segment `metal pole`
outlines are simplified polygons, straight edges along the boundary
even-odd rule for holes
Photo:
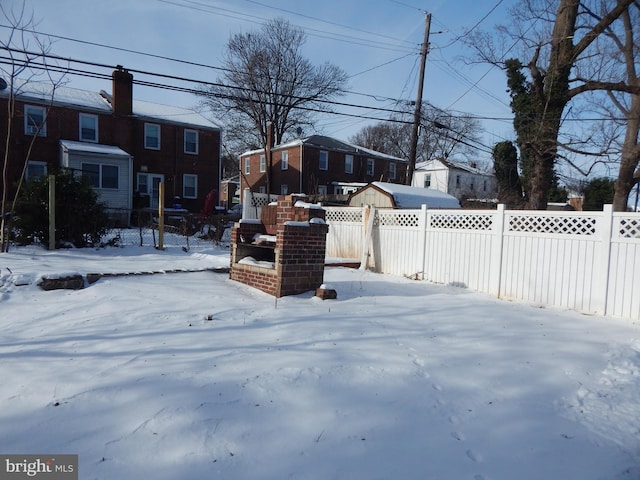
[[[421,110],[425,71],[426,61],[428,50],[429,37],[430,33],[431,14],[429,12],[426,16],[424,38],[421,50],[421,63],[419,77],[418,90],[414,114],[413,129],[412,129],[410,149],[405,184],[411,185],[415,168],[417,152],[417,147],[418,137],[421,115]]]

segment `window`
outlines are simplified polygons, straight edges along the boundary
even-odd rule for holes
[[[79,116],[79,135],[80,141],[87,142],[98,142],[98,117],[95,115],[80,113]]]
[[[389,165],[389,178],[393,180],[394,179],[396,179],[396,165],[394,162],[390,162]]]
[[[484,180],[483,183],[483,191],[486,192],[487,190],[487,180]]]
[[[328,152],[326,151],[320,151],[319,154],[319,169],[322,170],[328,170]]]
[[[368,158],[367,161],[366,175],[371,176],[375,175],[374,174],[374,161],[372,158]]]
[[[183,198],[197,198],[197,175],[193,174],[183,174]]]
[[[317,193],[320,195],[327,195],[327,186],[325,185],[318,185],[317,189]]]
[[[350,174],[354,173],[353,172],[353,165],[354,159],[353,155],[345,155],[345,173]]]
[[[456,175],[456,188],[460,188],[461,182],[461,177],[460,175]]]
[[[288,151],[284,151],[282,152],[281,161],[281,170],[288,170]]]
[[[244,173],[246,174],[250,174],[250,157],[246,157],[244,161]]]
[[[184,134],[184,152],[190,154],[198,154],[199,148],[199,132],[195,130],[191,130],[185,129]]]
[[[160,150],[160,125],[156,124],[144,123],[144,149]]]
[[[25,105],[24,124],[26,135],[35,135],[36,133],[40,136],[46,136],[46,112],[44,107],[29,105]]]
[[[259,189],[259,193],[263,193],[262,194],[266,193],[266,187],[264,186],[260,186]]]
[[[47,175],[47,166],[46,162],[36,161],[29,161],[26,168],[25,173],[25,179],[29,180],[32,179],[38,179],[42,177]]]
[[[261,155],[260,157],[259,166],[259,171],[262,173],[266,172],[266,159],[265,155]]]
[[[474,186],[474,180],[472,179],[470,183],[470,190],[473,191],[474,191],[475,187]]]
[[[287,195],[288,193],[288,185],[286,184],[282,184],[280,189],[281,191],[281,195]]]
[[[82,176],[92,187],[102,189],[118,189],[119,181],[119,169],[117,166],[101,164],[86,163],[82,163]]]
[[[424,178],[424,187],[426,188],[430,188],[431,186],[431,174],[426,174]]]

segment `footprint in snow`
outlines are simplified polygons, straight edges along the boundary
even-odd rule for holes
[[[468,458],[475,462],[480,462],[483,460],[481,455],[478,453],[472,450],[467,450],[466,454]]]
[[[453,431],[452,433],[451,431],[451,436],[457,440],[461,441],[465,440],[465,438],[463,434],[461,432]],[[468,455],[468,452],[467,453]]]

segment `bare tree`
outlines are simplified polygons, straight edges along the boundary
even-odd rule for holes
[[[514,24],[510,27],[502,27],[501,32],[522,45],[528,50],[529,61],[521,65],[528,70],[530,78],[525,86],[528,97],[526,119],[515,126],[519,148],[526,146],[526,152],[521,152],[521,157],[530,158],[528,177],[527,207],[535,209],[545,209],[548,195],[553,183],[554,170],[560,149],[565,147],[560,140],[567,108],[581,94],[592,91],[603,91],[637,93],[639,87],[614,76],[606,68],[594,69],[601,62],[602,54],[599,42],[636,0],[617,0],[613,2],[569,0],[523,0],[513,12]],[[475,37],[471,43],[484,60],[501,65],[507,49],[502,48],[495,42],[478,44],[479,38]]]
[[[37,139],[45,122],[57,88],[64,83],[64,71],[59,65],[49,66],[47,55],[51,47],[50,40],[41,38],[35,31],[36,23],[32,14],[28,14],[24,1],[20,7],[9,9],[0,4],[0,13],[9,24],[9,34],[5,40],[0,40],[0,49],[3,53],[0,62],[0,79],[4,88],[0,92],[0,103],[6,104],[6,128],[3,133],[4,141],[2,152],[2,176],[0,210],[0,251],[7,252],[9,243],[10,214],[15,208],[35,140]],[[15,128],[20,128],[22,115],[16,108],[16,100],[33,87],[50,99],[42,119],[28,119],[27,123],[33,126],[23,158],[16,159],[12,151],[11,139]],[[18,162],[13,164],[12,159]]]
[[[628,197],[632,188],[640,179],[640,170],[638,166],[640,162],[640,144],[638,143],[640,131],[640,80],[637,69],[636,64],[640,59],[640,46],[637,39],[640,38],[640,2],[636,0],[630,8],[624,11],[621,17],[624,27],[622,36],[618,35],[613,29],[609,29],[608,34],[617,48],[617,53],[614,57],[619,65],[624,65],[626,73],[626,81],[628,85],[636,87],[637,91],[628,95],[622,95],[618,92],[612,91],[607,92],[612,103],[618,111],[622,114],[626,121],[625,133],[621,148],[620,165],[616,182],[613,203],[614,211],[625,211],[627,207]]]
[[[217,84],[205,86],[202,91],[204,102],[227,126],[232,135],[249,132],[248,147],[258,146],[266,149],[267,153],[269,144],[279,144],[288,132],[313,123],[314,114],[320,111],[328,111],[327,101],[341,94],[347,79],[346,73],[336,66],[327,62],[316,67],[302,55],[302,48],[306,40],[306,33],[283,19],[275,19],[266,22],[260,31],[233,35],[228,42],[223,62],[225,70]],[[269,168],[268,164],[267,181],[269,189]]]
[[[479,122],[471,116],[451,114],[430,105],[424,103],[421,116],[422,120],[422,126],[419,132],[416,159],[417,163],[436,158],[446,159],[457,156],[477,156],[477,146],[473,144],[478,142]],[[350,138],[351,143],[401,158],[409,158],[411,125],[409,121],[396,116],[387,121],[364,127]],[[411,112],[407,112],[407,118]]]

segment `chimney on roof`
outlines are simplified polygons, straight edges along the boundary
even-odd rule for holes
[[[133,91],[133,75],[126,70],[122,66],[118,65],[112,74],[112,90],[113,98],[112,107],[114,115],[121,116],[130,116],[132,113]]]

